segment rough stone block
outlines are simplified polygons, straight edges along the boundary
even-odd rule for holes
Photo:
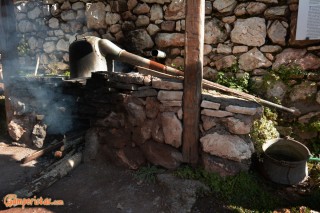
[[[178,150],[169,145],[159,143],[152,141],[148,141],[142,145],[141,148],[148,161],[155,165],[158,165],[163,167],[167,169],[175,169],[179,167],[182,161],[183,160],[182,155]]]
[[[205,108],[218,110],[219,109],[221,104],[209,101],[203,100],[201,103],[201,107]]]
[[[202,111],[201,109],[201,114],[204,115],[205,115],[213,117],[221,117],[219,118],[223,117],[232,116],[233,114],[233,113],[225,111],[219,110],[213,110],[207,109],[203,109]]]
[[[163,101],[182,101],[183,92],[181,91],[168,91],[160,90],[158,93],[158,100]]]
[[[254,149],[252,142],[247,142],[238,136],[234,135],[222,135],[218,133],[213,133],[215,134],[210,134],[203,136],[205,137],[200,138],[200,143],[201,141],[203,151],[212,155],[214,155],[231,160],[237,161],[239,162],[243,160],[250,159]]]
[[[201,160],[205,170],[209,172],[219,173],[218,174],[223,177],[228,176],[232,176],[237,174],[242,171],[248,171],[250,166],[249,162],[238,162],[222,158],[204,153],[201,156]]]

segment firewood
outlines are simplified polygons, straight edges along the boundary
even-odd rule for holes
[[[65,161],[64,160],[71,157],[76,151],[75,149],[71,150],[69,153],[65,153],[65,154],[62,158],[48,166],[43,170],[40,173],[40,175],[43,175],[49,172],[55,168],[60,164],[61,164],[61,161]]]
[[[24,164],[36,159],[51,151],[56,150],[54,149],[60,148],[60,151],[64,152],[64,150],[69,151],[70,149],[80,145],[80,144],[84,142],[84,137],[82,136],[80,137],[64,138],[64,139],[60,141],[54,140],[54,142],[52,142],[52,144],[47,147],[37,151],[27,156],[21,160],[21,163]]]
[[[21,163],[24,164],[36,159],[44,155],[44,154],[49,152],[60,147],[64,144],[64,140],[60,141],[55,140],[52,144],[47,147],[37,151],[33,153],[32,153],[21,160]]]
[[[22,197],[24,198],[31,197],[37,193],[38,193],[47,188],[66,175],[71,172],[74,168],[80,164],[82,158],[82,154],[83,153],[79,152],[67,158],[63,158],[56,167],[46,173],[38,178],[32,181],[32,182],[21,189],[14,192],[18,197]]]

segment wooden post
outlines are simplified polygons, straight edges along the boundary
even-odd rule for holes
[[[198,145],[199,141],[199,130],[200,108],[203,72],[203,55],[204,33],[205,5],[205,0],[186,0],[186,21],[185,44],[185,64],[184,83],[183,106],[183,143],[182,150],[184,161],[194,165],[197,164],[199,155]]]

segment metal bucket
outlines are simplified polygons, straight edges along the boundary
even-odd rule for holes
[[[308,176],[308,171],[307,162],[311,155],[309,149],[304,145],[297,141],[290,139],[286,139],[279,138],[267,141],[262,147],[264,152],[263,159],[263,167],[266,174],[269,179],[274,182],[282,184],[291,185],[297,184],[305,180]]]

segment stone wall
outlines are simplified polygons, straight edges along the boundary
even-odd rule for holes
[[[182,146],[183,117],[182,105],[183,91],[183,82],[170,79],[164,79],[133,73],[124,74],[103,72],[92,73],[92,78],[88,80],[85,89],[85,93],[80,112],[91,116],[91,128],[87,130],[85,160],[94,160],[97,155],[101,154],[116,163],[131,169],[137,169],[147,161],[153,164],[162,166],[168,169],[175,169],[183,162],[181,150]],[[253,143],[249,136],[253,121],[262,115],[262,107],[253,102],[221,94],[211,91],[202,94],[200,131],[201,138],[199,142],[201,161],[207,170],[217,172],[223,175],[231,175],[248,170],[254,150]]]
[[[319,138],[319,132],[306,130],[302,132],[300,126],[319,119],[320,103],[320,93],[319,88],[320,76],[319,41],[295,41],[295,33],[297,20],[298,0],[259,0],[255,1],[217,0],[206,1],[205,15],[204,77],[211,80],[216,80],[218,72],[239,78],[249,74],[252,87],[251,92],[259,95],[269,100],[281,103],[286,106],[298,108],[302,112],[302,117],[283,115],[285,122],[280,124],[280,129],[290,128],[297,139],[304,140]],[[38,56],[40,60],[40,73],[48,73],[61,74],[68,69],[68,47],[76,38],[85,35],[92,35],[109,39],[125,49],[148,58],[152,49],[159,49],[165,52],[168,57],[162,63],[179,68],[183,68],[185,17],[185,0],[134,0],[102,1],[72,0],[68,1],[54,0],[30,1],[16,4],[17,14],[17,27],[21,41],[19,46],[21,55],[20,59],[22,70],[34,70]],[[301,67],[289,74],[281,68],[290,66],[294,68]],[[235,65],[239,68],[236,73],[230,71]],[[280,70],[275,77],[273,70]],[[292,128],[292,122],[298,126]]]
[[[149,75],[143,75],[136,72],[125,73],[95,72],[90,79],[82,82],[71,80],[66,81],[59,77],[16,77],[8,87],[10,111],[8,121],[9,134],[13,140],[37,149],[47,146],[56,136],[67,135],[73,131],[86,130],[85,140],[84,161],[95,160],[99,155],[116,164],[131,169],[137,169],[148,162],[169,169],[175,169],[183,163],[182,152],[183,112],[182,108],[183,96],[183,84],[182,80],[153,77]],[[247,171],[251,163],[251,156],[255,151],[253,142],[249,136],[254,121],[262,116],[262,107],[257,103],[207,90],[202,93],[199,149],[200,163],[206,170],[216,172],[223,176],[236,174],[241,171]]]

